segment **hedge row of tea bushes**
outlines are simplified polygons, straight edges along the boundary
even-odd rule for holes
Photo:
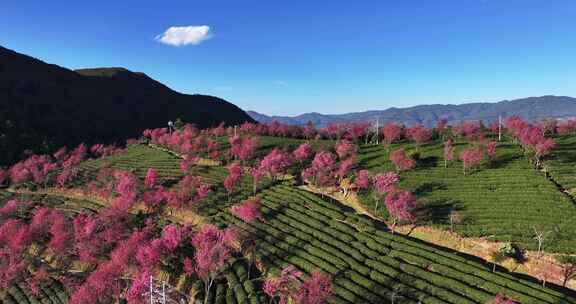
[[[576,195],[576,136],[568,135],[563,136],[559,136],[555,138],[557,145],[550,156],[545,161],[544,165],[549,173],[554,179],[557,182],[565,189],[569,191],[572,195]]]
[[[255,304],[268,304],[269,300],[262,290],[262,284],[261,275],[253,266],[250,272],[250,278],[248,271],[249,266],[244,259],[234,259],[229,262],[227,267],[223,272],[219,279],[215,283],[208,296],[208,303],[213,304],[242,304],[246,303]],[[196,299],[204,299],[202,283],[196,280],[191,289],[199,292],[196,296]]]
[[[31,201],[39,205],[49,207],[63,212],[71,217],[81,213],[96,213],[105,206],[92,201],[87,200],[73,199],[56,195],[38,194],[27,194],[13,193],[0,190],[0,209],[8,201],[14,199],[21,201]],[[25,217],[29,216],[29,214],[22,214],[21,216]]]
[[[503,293],[522,303],[576,303],[576,299],[572,299],[562,293],[541,287],[538,282],[525,280],[508,273],[491,273],[489,264],[455,252],[433,246],[401,235],[393,235],[378,224],[333,201],[324,200],[313,194],[284,185],[277,185],[259,194],[263,204],[264,220],[246,224],[229,213],[222,213],[214,219],[222,225],[234,224],[257,237],[259,257],[272,273],[288,265],[294,265],[308,273],[314,270],[319,269],[334,276],[335,294],[329,303],[376,303],[389,302],[393,297],[397,303],[486,303],[497,293]]]
[[[149,168],[155,168],[160,179],[164,181],[172,181],[177,180],[184,176],[180,168],[180,163],[181,159],[169,153],[140,144],[128,146],[127,151],[119,154],[95,160],[90,160],[83,162],[80,166],[82,172],[86,180],[92,180],[102,166],[108,166],[112,168],[123,170],[132,171],[139,177],[143,178]]]
[[[195,210],[204,216],[213,216],[217,214],[222,210],[244,200],[248,199],[253,193],[253,186],[251,178],[247,173],[243,176],[241,180],[232,193],[228,194],[222,183],[228,174],[228,170],[223,167],[216,167],[209,166],[205,167],[201,166],[191,168],[191,174],[195,176],[199,176],[206,182],[212,185],[212,193],[205,199],[195,205]],[[277,183],[279,181],[273,181],[268,178],[262,178],[262,179],[257,188],[257,192],[268,188]]]
[[[0,291],[0,304],[52,304],[66,304],[69,296],[66,290],[62,284],[52,279],[51,283],[41,287],[39,295],[37,296],[32,295],[28,287],[22,284],[13,285],[8,290]]]
[[[497,148],[497,155],[493,162],[487,161],[480,167],[467,176],[463,175],[461,162],[453,162],[445,169],[441,142],[435,142],[424,146],[420,150],[421,159],[415,169],[401,174],[402,178],[400,187],[412,189],[421,201],[420,215],[423,222],[449,229],[449,213],[453,210],[460,212],[464,219],[463,223],[455,226],[456,231],[465,236],[488,237],[493,240],[518,242],[527,249],[535,249],[537,245],[533,238],[535,226],[538,230],[549,231],[549,239],[544,243],[545,251],[571,253],[576,247],[576,236],[573,232],[573,225],[576,220],[576,205],[540,172],[534,170],[517,145],[502,142]],[[392,165],[387,159],[387,146],[363,146],[360,151],[359,160],[361,166],[376,172],[393,170]],[[363,194],[362,201],[373,210],[375,202],[371,194]],[[412,144],[394,144],[392,149],[400,148],[413,149]],[[455,158],[468,144],[458,143],[456,147]],[[380,207],[379,216],[386,217],[385,208]]]

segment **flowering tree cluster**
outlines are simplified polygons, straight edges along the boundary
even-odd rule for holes
[[[384,141],[387,145],[389,145],[401,139],[403,135],[403,127],[399,126],[394,123],[390,122],[390,123],[385,124],[383,128],[382,129],[382,133]]]
[[[498,143],[495,141],[491,141],[486,144],[486,153],[488,157],[491,161],[493,161],[496,155],[496,150]]]
[[[192,239],[192,243],[196,250],[194,256],[195,270],[199,277],[203,280],[205,289],[205,295],[208,295],[211,287],[214,281],[224,267],[227,260],[237,248],[237,234],[235,228],[229,228],[225,230],[221,230],[214,226],[210,225],[204,225],[201,229]],[[209,296],[205,296],[204,303],[208,303]]]
[[[292,161],[288,153],[277,148],[275,148],[260,161],[259,168],[261,170],[267,174],[273,179],[277,178],[280,174],[284,173],[287,168],[291,165]]]
[[[215,136],[219,137],[227,135],[250,136],[268,136],[296,138],[309,140],[316,139],[328,139],[337,140],[344,139],[354,142],[363,140],[367,141],[370,137],[374,135],[374,130],[369,123],[362,122],[358,123],[332,123],[323,128],[317,128],[310,122],[304,126],[288,125],[275,121],[270,123],[243,123],[235,133],[233,127],[225,127],[223,123],[217,127],[200,131],[200,136]],[[162,137],[168,133],[167,129],[157,129],[155,130],[147,130],[144,135],[154,143],[164,145],[168,141]]]
[[[336,153],[337,154],[339,159],[345,159],[356,154],[356,145],[352,144],[350,141],[346,140],[340,140],[342,141],[338,141],[335,145],[335,149]]]
[[[315,156],[310,166],[302,171],[302,177],[306,180],[310,182],[314,185],[320,187],[328,187],[336,185],[336,176],[335,172],[336,168],[336,157],[333,153],[326,151],[319,151]]]
[[[14,201],[9,204],[10,208],[16,207],[20,210],[30,212],[31,216],[29,222],[18,218],[18,214],[13,210],[9,213],[4,212],[5,219],[0,226],[0,288],[4,289],[8,286],[26,277],[32,293],[40,293],[40,286],[52,277],[61,278],[65,283],[68,278],[67,272],[72,266],[71,262],[76,260],[86,264],[90,270],[90,265],[97,265],[111,256],[118,262],[124,262],[120,254],[114,254],[121,249],[109,251],[127,236],[128,232],[122,222],[116,221],[109,221],[105,218],[84,214],[77,215],[74,219],[69,219],[61,212],[29,202]],[[94,297],[90,300],[103,298],[118,288],[111,285],[114,281],[107,283],[112,271],[116,273],[121,272],[123,268],[111,269],[108,264],[100,264],[95,272],[99,275],[89,275],[85,282],[91,286],[88,290],[93,295],[102,292],[100,297]],[[52,260],[43,260],[42,256],[53,256]],[[72,281],[72,287],[77,285]],[[81,301],[72,303],[87,303]]]
[[[135,228],[133,219],[125,219],[111,218],[102,213],[96,215],[83,213],[70,217],[65,216],[62,212],[36,203],[12,200],[6,203],[0,210],[0,289],[5,289],[18,282],[26,282],[32,293],[36,295],[41,294],[44,284],[50,283],[53,278],[60,280],[71,290],[70,304],[91,303],[110,303],[121,297],[125,297],[129,304],[146,303],[149,280],[160,268],[184,260],[184,269],[188,276],[196,276],[204,281],[207,295],[211,284],[225,265],[226,261],[236,249],[238,242],[234,228],[223,230],[206,224],[196,233],[173,224],[158,228],[156,220],[147,219],[141,229]],[[129,196],[134,189],[129,176],[120,176],[116,190],[124,196]],[[82,265],[83,272],[71,277],[69,271],[78,269],[78,265]],[[182,259],[190,250],[193,245],[194,260]],[[149,178],[146,187],[154,187],[153,178]],[[30,214],[30,220],[19,218],[21,214]],[[128,282],[125,278],[133,278]]]
[[[26,159],[15,164],[6,170],[0,169],[0,185],[9,183],[13,186],[19,185],[30,182],[38,186],[57,185],[62,187],[70,180],[74,177],[77,171],[77,166],[83,161],[90,157],[103,157],[120,153],[125,151],[114,146],[95,145],[89,150],[83,143],[69,153],[64,146],[52,155],[31,155]]]
[[[407,155],[404,149],[397,149],[390,154],[390,159],[396,168],[397,172],[407,171],[412,169],[415,167],[416,163],[414,160],[407,156]]]
[[[166,128],[148,129],[143,132],[143,136],[147,139],[149,143],[169,149],[185,157],[191,162],[199,157],[208,157],[213,159],[217,159],[221,156],[218,142],[212,139],[213,136],[224,136],[228,133],[222,124],[215,128],[204,130],[200,130],[190,124],[186,124],[180,129],[175,130],[171,132]],[[256,139],[239,139],[240,143],[235,146],[233,151],[236,155],[229,154],[241,160],[250,158],[257,144]],[[238,150],[243,140],[246,140],[246,145],[243,149]],[[182,170],[187,172],[187,169]]]
[[[456,136],[460,136],[465,138],[469,141],[473,142],[474,141],[481,141],[484,137],[483,128],[481,122],[463,122],[453,127],[453,134]]]
[[[169,148],[179,153],[186,154],[190,153],[200,148],[200,147],[193,145],[193,140],[197,138],[200,132],[197,128],[187,123],[182,129],[171,132],[166,128],[148,129],[143,132],[143,136],[148,139],[151,143]],[[196,144],[201,144],[201,142],[196,142]]]
[[[406,131],[408,138],[416,143],[417,150],[420,146],[420,145],[431,140],[432,136],[432,132],[428,129],[425,127],[421,125],[417,125],[410,128]]]
[[[556,145],[554,139],[545,137],[545,133],[541,127],[530,124],[524,121],[520,117],[514,116],[506,120],[506,126],[508,130],[516,140],[518,140],[526,153],[531,153],[534,158],[534,164],[537,168],[540,167],[542,158],[550,153]]]
[[[396,225],[398,221],[413,221],[415,217],[414,211],[417,206],[417,201],[415,197],[408,191],[404,190],[394,190],[386,196],[385,201],[386,206],[389,213],[392,219],[392,230],[393,234]]]
[[[482,150],[479,148],[470,148],[465,150],[464,150],[460,153],[460,157],[459,157],[463,164],[463,172],[465,176],[468,170],[473,168],[479,166],[484,158],[484,154]]]
[[[225,179],[223,183],[224,186],[229,195],[230,195],[241,180],[243,175],[243,169],[239,162],[234,162],[228,166],[228,170],[229,174],[228,175]]]
[[[267,278],[264,284],[264,292],[273,299],[277,300],[279,304],[295,303],[302,304],[323,304],[332,295],[333,289],[332,279],[318,271],[312,272],[309,278],[300,283],[302,273],[293,266],[288,266],[281,271],[280,276]]]
[[[229,138],[230,148],[230,152],[233,157],[240,160],[245,162],[249,160],[253,157],[255,152],[258,147],[258,142],[257,138],[253,137],[248,137],[242,138],[238,135]]]
[[[232,206],[231,211],[232,213],[244,221],[249,223],[262,218],[261,208],[261,204],[260,199],[256,198],[254,199],[248,200],[236,205]]]
[[[293,155],[293,159],[301,164],[302,164],[306,161],[309,160],[312,155],[313,151],[312,147],[310,143],[307,142],[302,144],[295,149],[292,154]]]
[[[466,149],[461,152],[459,158],[462,161],[463,165],[463,172],[465,176],[467,174],[467,170],[469,170],[478,166],[479,166],[484,158],[484,154],[483,150],[477,147],[473,147],[473,148]]]
[[[177,185],[171,189],[166,193],[168,205],[174,208],[181,208],[188,207],[193,204],[207,197],[212,191],[211,186],[203,181],[201,177],[187,175],[179,181]]]
[[[359,191],[368,190],[371,184],[371,178],[372,180],[371,173],[367,170],[359,170],[356,174],[353,186]]]
[[[395,172],[389,172],[385,173],[381,173],[376,175],[372,178],[373,188],[375,195],[376,202],[374,212],[377,212],[379,200],[380,201],[385,198],[389,193],[394,191],[396,186],[400,179],[399,175]]]
[[[576,119],[571,119],[567,120],[557,124],[557,126],[556,130],[559,134],[563,135],[572,134],[576,133]]]

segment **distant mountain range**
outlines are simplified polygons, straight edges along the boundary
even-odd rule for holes
[[[169,120],[180,118],[184,121],[194,123],[201,127],[212,126],[224,122],[230,125],[252,120],[244,111],[232,104],[219,98],[210,96],[181,94],[152,79],[143,73],[135,73],[123,68],[108,68],[86,69],[74,71],[40,61],[31,57],[0,47],[0,165],[8,163],[20,157],[23,149],[43,150],[48,151],[57,146],[99,142],[108,143],[138,136],[144,128],[164,127]]]
[[[246,111],[250,116],[259,122],[267,123],[275,120],[282,123],[297,125],[303,125],[311,121],[317,126],[323,127],[330,123],[355,122],[369,122],[378,120],[382,123],[392,121],[409,125],[421,124],[431,127],[440,119],[445,118],[451,123],[457,123],[461,121],[481,120],[487,122],[498,120],[499,115],[506,117],[514,115],[519,115],[528,120],[534,121],[546,118],[567,118],[576,117],[576,98],[561,96],[542,96],[511,100],[507,100],[495,103],[472,103],[457,105],[423,105],[406,108],[391,108],[384,110],[378,110],[344,114],[328,115],[317,113],[308,113],[292,117],[284,116],[269,116],[252,111]]]

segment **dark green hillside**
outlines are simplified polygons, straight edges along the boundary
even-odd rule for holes
[[[11,163],[20,158],[23,149],[46,150],[63,145],[76,145],[82,142],[93,143],[110,143],[116,141],[121,142],[128,138],[138,137],[144,128],[165,126],[168,120],[179,118],[202,127],[214,126],[222,122],[229,124],[236,124],[253,120],[235,105],[216,97],[201,95],[187,95],[176,92],[142,73],[135,73],[122,68],[92,69],[73,71],[43,62],[22,54],[0,47],[0,165]]]

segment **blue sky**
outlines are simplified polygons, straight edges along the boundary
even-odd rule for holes
[[[180,92],[210,94],[225,98],[245,109],[270,114],[292,115],[307,112],[338,113],[435,103],[457,103],[498,100],[551,94],[576,96],[576,0],[439,0],[287,1],[218,1],[156,1],[146,0],[58,1],[3,0],[0,4],[0,45],[70,68],[122,66],[135,71],[142,71]],[[162,44],[157,37],[173,26],[203,26],[209,26],[208,39],[184,46]]]

